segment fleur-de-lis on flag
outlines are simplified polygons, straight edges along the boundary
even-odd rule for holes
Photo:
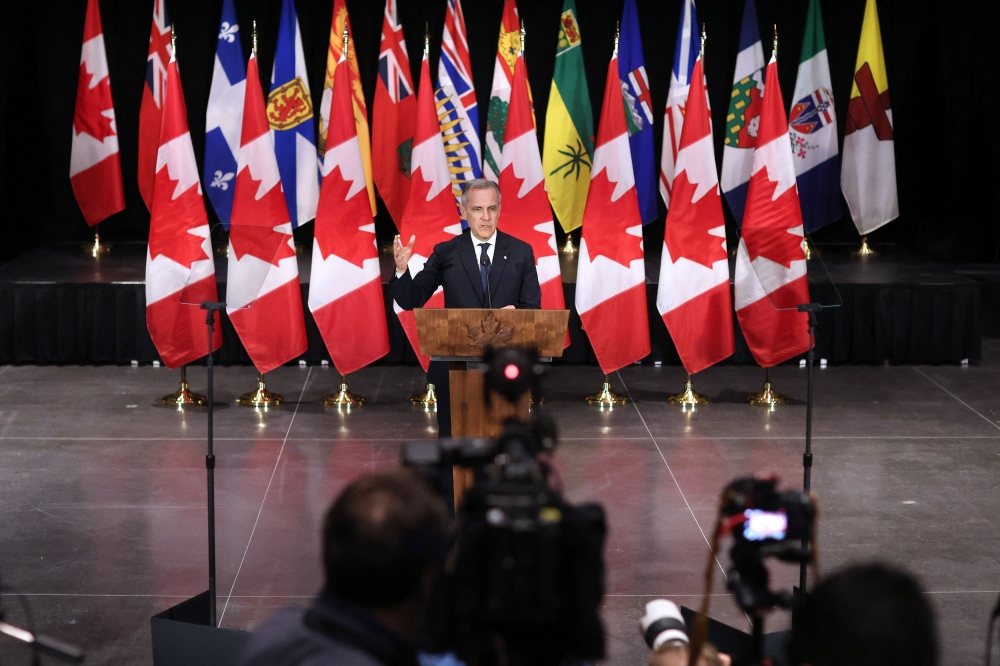
[[[229,43],[234,43],[236,37],[236,33],[239,31],[239,27],[237,23],[230,24],[229,22],[223,21],[220,26],[220,31],[218,39],[223,40]]]

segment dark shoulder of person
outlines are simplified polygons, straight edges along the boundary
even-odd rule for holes
[[[382,666],[382,662],[366,651],[338,640],[306,626],[305,620],[306,608],[286,608],[274,614],[252,633],[239,662],[241,666],[326,666],[334,663],[340,666]]]

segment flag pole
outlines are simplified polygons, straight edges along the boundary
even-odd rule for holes
[[[258,378],[258,387],[253,391],[242,394],[237,400],[237,403],[246,406],[254,407],[256,409],[262,409],[266,411],[272,406],[279,406],[283,401],[283,396],[270,392],[267,388],[264,373],[259,373]]]
[[[852,253],[858,256],[865,257],[874,256],[879,254],[871,248],[868,242],[868,235],[862,237],[862,241],[861,246],[858,251]]]
[[[363,405],[366,399],[362,396],[354,394],[349,390],[346,375],[341,375],[341,382],[337,393],[323,397],[321,402],[326,406],[333,406],[337,407],[338,411],[345,411],[350,412],[351,406],[359,406]]]
[[[186,371],[188,365],[183,365],[180,369],[181,373],[179,390],[165,396],[161,400],[161,404],[169,404],[177,406],[178,411],[183,411],[183,405],[193,405],[200,406],[206,404],[206,397],[202,395],[189,390]]]
[[[771,381],[771,368],[767,367],[765,374],[765,383],[762,391],[758,393],[753,393],[748,396],[748,403],[752,405],[763,405],[767,407],[769,411],[774,411],[777,405],[789,404],[789,398],[772,390]]]
[[[616,405],[623,405],[629,403],[628,398],[614,393],[611,389],[609,374],[605,374],[604,381],[601,391],[585,398],[586,402],[591,405],[596,405],[600,407],[602,411],[606,408],[610,411]]]
[[[426,413],[437,412],[437,406],[438,402],[435,384],[427,382],[424,393],[417,394],[410,397],[409,402],[414,405],[422,405]]]

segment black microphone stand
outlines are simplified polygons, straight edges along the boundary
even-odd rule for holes
[[[816,330],[818,326],[818,313],[822,306],[818,303],[806,303],[797,305],[797,311],[807,313],[810,339],[810,345],[806,355],[807,361],[807,400],[805,450],[803,457],[803,489],[806,494],[810,493],[811,483],[811,470],[813,462],[813,456],[811,450],[812,420],[814,385],[813,367],[815,359]],[[800,565],[799,590],[799,606],[804,601],[807,581],[807,564],[804,560]],[[804,552],[809,546],[809,539],[803,539],[802,545]]]
[[[209,609],[209,626],[215,627],[217,622],[216,575],[215,518],[214,479],[215,462],[213,436],[214,398],[214,369],[212,344],[214,335],[214,321],[216,312],[221,312],[226,306],[225,302],[201,302],[201,308],[206,310],[206,323],[208,332],[207,379],[207,454],[205,459],[207,474],[208,550],[208,563],[209,585],[208,595]]]

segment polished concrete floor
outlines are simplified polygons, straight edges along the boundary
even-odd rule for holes
[[[199,409],[182,412],[158,406],[155,398],[175,388],[177,373],[150,367],[0,367],[0,582],[24,596],[38,630],[87,649],[90,664],[150,664],[150,616],[206,588],[204,437],[207,416]],[[1000,340],[986,340],[982,365],[971,367],[833,367],[816,372],[814,488],[820,497],[820,568],[824,573],[853,560],[882,559],[905,566],[919,575],[936,608],[944,665],[980,662],[987,616],[1000,588]],[[696,389],[718,400],[692,415],[665,404],[663,398],[683,385],[681,368],[629,367],[612,377],[615,389],[632,397],[635,403],[606,413],[581,403],[582,395],[600,387],[601,373],[594,367],[557,367],[549,380],[549,409],[561,426],[560,470],[570,499],[604,502],[609,518],[607,597],[602,610],[608,634],[609,665],[646,663],[637,625],[646,601],[659,596],[698,606],[718,492],[730,478],[760,471],[776,471],[790,486],[800,485],[805,407],[797,403],[769,413],[740,400],[761,385],[763,371],[750,367],[719,366],[696,376]],[[216,427],[220,624],[249,630],[281,606],[305,603],[322,583],[317,540],[323,512],[340,489],[360,473],[396,466],[402,441],[436,436],[434,421],[405,400],[424,384],[418,368],[376,366],[351,376],[351,387],[370,402],[348,415],[323,407],[320,401],[339,381],[332,368],[282,368],[269,375],[269,387],[284,394],[288,403],[265,414],[237,406],[233,399],[255,383],[252,368],[218,369]],[[725,592],[724,578],[717,568],[710,614],[743,630],[749,626]],[[774,387],[800,401],[805,399],[805,370],[784,366],[775,370]],[[790,588],[798,571],[787,564],[773,566],[775,585]],[[19,601],[7,594],[2,601],[9,622],[26,623]],[[0,637],[0,663],[16,663],[25,654]],[[204,368],[191,370],[192,388],[204,389]],[[768,620],[769,629],[788,625],[781,612]]]

